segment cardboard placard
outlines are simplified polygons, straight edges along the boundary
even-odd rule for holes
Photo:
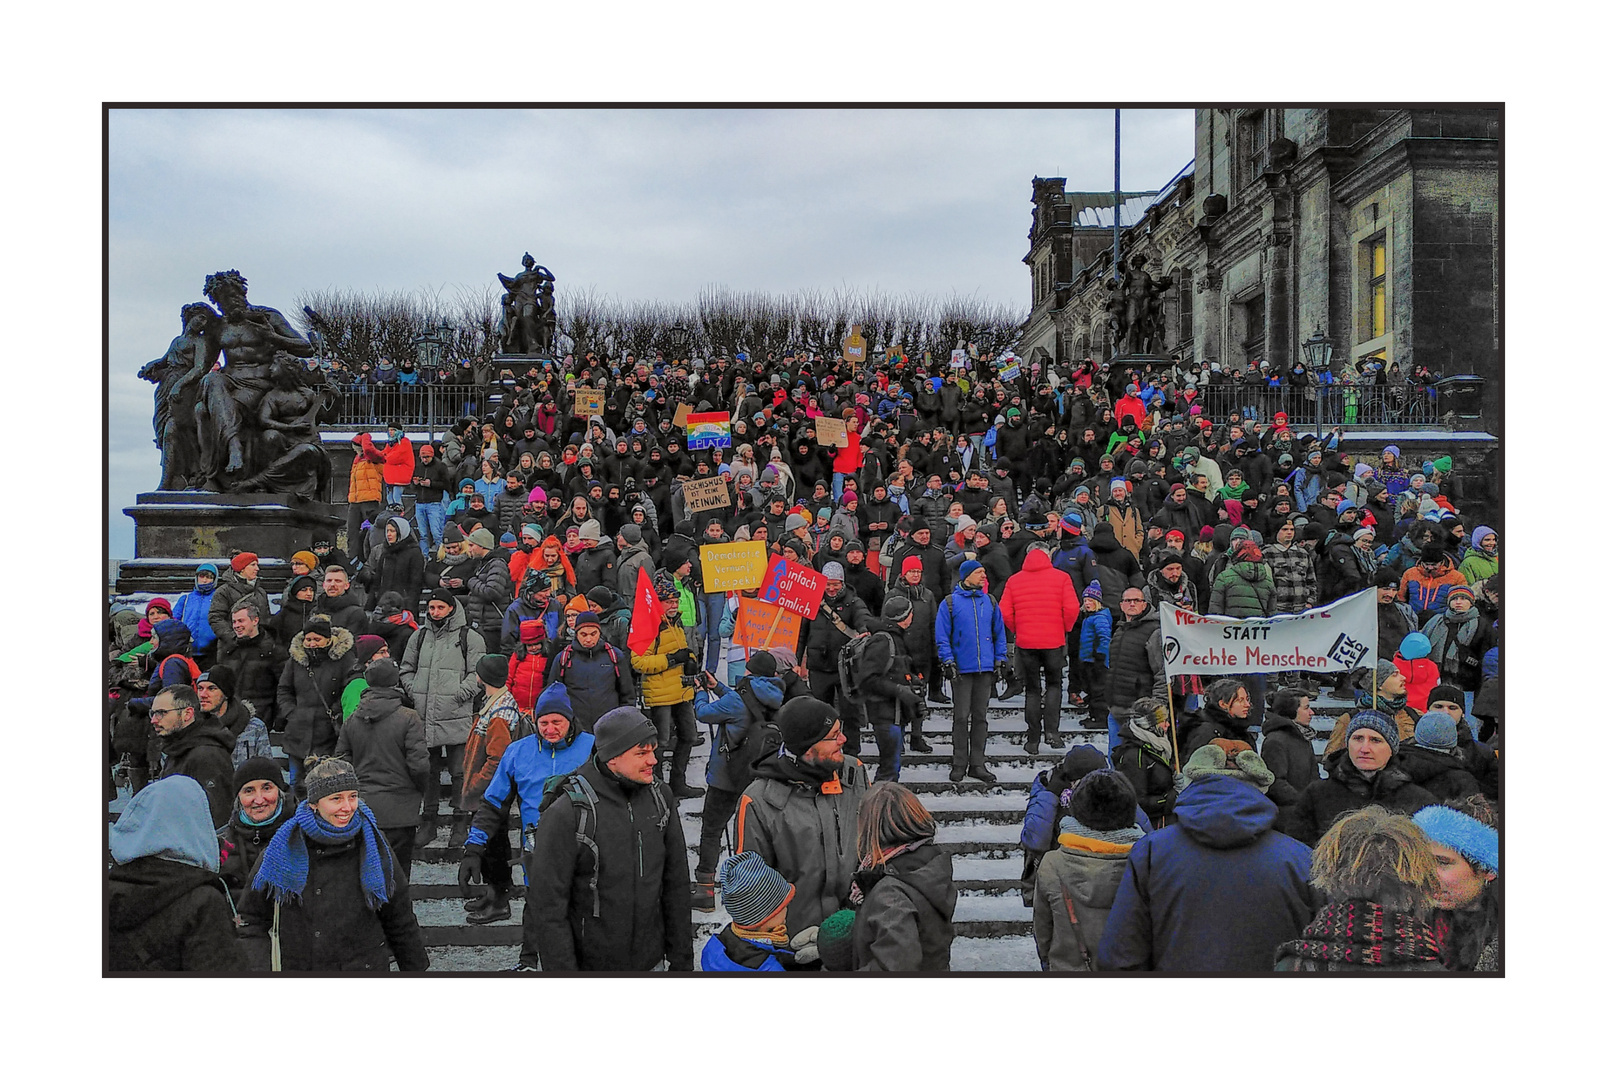
[[[732,637],[732,646],[741,646],[750,650],[769,649],[784,649],[796,652],[802,616],[785,608],[742,596],[738,602],[738,610]]]
[[[703,545],[699,548],[705,592],[728,592],[759,588],[762,583],[768,563],[765,543],[761,540]]]
[[[576,387],[574,391],[575,401],[574,414],[579,415],[601,417],[603,413],[604,403],[604,391],[600,389]]]
[[[864,362],[866,358],[866,341],[858,324],[852,326],[844,344],[843,353],[844,362],[856,367]]]
[[[846,421],[825,416],[819,416],[814,419],[818,444],[825,446],[847,447],[848,443],[848,434]]]
[[[803,564],[790,561],[773,555],[760,588],[760,598],[768,604],[775,604],[808,618],[814,618],[826,591],[826,578]]]
[[[672,426],[685,429],[687,423],[687,419],[693,412],[692,406],[686,402],[682,402],[677,405],[672,422]]]
[[[998,373],[1001,380],[1006,381],[1013,381],[1020,377],[1021,371],[1019,364],[1012,357],[1011,361],[1000,368]]]
[[[685,510],[689,515],[697,512],[731,506],[730,495],[727,483],[723,477],[713,477],[685,481],[681,488]]]

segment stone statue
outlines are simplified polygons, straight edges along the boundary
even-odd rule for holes
[[[1140,252],[1130,257],[1118,270],[1122,277],[1120,284],[1122,302],[1119,316],[1118,349],[1124,346],[1126,355],[1153,355],[1164,347],[1164,305],[1162,296],[1173,285],[1170,276],[1154,278],[1144,268],[1149,259]]]
[[[1121,353],[1124,330],[1124,317],[1125,303],[1121,291],[1121,283],[1113,278],[1105,282],[1106,298],[1103,307],[1106,314],[1106,322],[1111,359]]]
[[[207,304],[191,303],[181,309],[182,333],[173,339],[164,356],[145,365],[138,373],[138,377],[157,384],[153,422],[156,445],[161,449],[161,477],[158,490],[181,490],[197,482],[201,475],[201,446],[194,418],[201,391],[202,380],[217,359],[220,345],[221,320],[217,312]]]
[[[271,387],[261,398],[256,419],[260,434],[257,457],[266,463],[258,473],[239,482],[238,490],[288,492],[304,498],[329,501],[332,464],[319,438],[318,416],[326,406],[326,390],[308,385],[302,377],[303,368],[295,358],[281,351],[270,364]]]
[[[315,347],[292,327],[279,311],[247,302],[247,281],[235,269],[208,275],[204,292],[222,312],[218,345],[225,361],[221,367],[202,376],[200,400],[194,410],[200,449],[200,486],[211,491],[238,490],[248,478],[259,484],[268,465],[278,456],[283,447],[264,439],[260,419],[263,399],[274,388],[273,369],[278,354],[304,358],[312,355]],[[305,382],[304,371],[292,361],[296,381]],[[311,435],[316,442],[316,421]]]
[[[523,271],[511,278],[498,273],[498,277],[506,291],[502,301],[502,317],[499,329],[503,353],[517,355],[549,352],[556,333],[556,321],[554,295],[554,276],[547,268],[538,265],[527,251],[521,260]]]

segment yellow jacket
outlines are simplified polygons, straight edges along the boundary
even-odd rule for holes
[[[646,706],[671,705],[692,700],[695,694],[695,688],[681,686],[682,671],[691,669],[690,659],[685,667],[669,665],[665,655],[688,647],[688,642],[682,626],[668,625],[662,627],[649,652],[643,655],[631,654],[632,670],[641,676],[641,686],[644,702]]]

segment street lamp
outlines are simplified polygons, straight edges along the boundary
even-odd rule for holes
[[[435,409],[435,399],[437,384],[436,372],[446,363],[446,348],[451,342],[453,327],[443,319],[439,327],[428,329],[413,341],[417,354],[417,361],[426,399],[427,425],[430,441],[434,439],[436,422]]]
[[[1322,378],[1327,374],[1332,359],[1333,349],[1333,342],[1326,338],[1320,326],[1312,337],[1301,344],[1308,370],[1314,373],[1316,380],[1316,421],[1318,438],[1322,436],[1324,398],[1327,387]]]

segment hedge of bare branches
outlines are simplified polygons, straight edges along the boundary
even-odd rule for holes
[[[692,303],[619,299],[600,295],[595,288],[557,290],[558,350],[583,355],[651,357],[655,351],[670,353],[670,329],[680,326],[690,333],[690,356],[783,354],[800,348],[822,355],[838,352],[851,326],[859,324],[871,353],[898,346],[910,357],[926,352],[941,357],[962,344],[973,343],[982,351],[998,352],[1016,340],[1026,313],[1008,305],[956,294],[947,298],[843,289],[780,295],[710,286]],[[454,360],[488,358],[496,352],[500,291],[493,286],[478,292],[461,288],[451,299],[437,293],[360,293],[342,290],[307,291],[298,297],[294,315],[303,330],[320,332],[330,352],[354,366],[387,358],[395,363],[417,355],[419,337],[446,324],[450,328],[448,354]],[[308,306],[320,316],[317,324],[301,310]]]

